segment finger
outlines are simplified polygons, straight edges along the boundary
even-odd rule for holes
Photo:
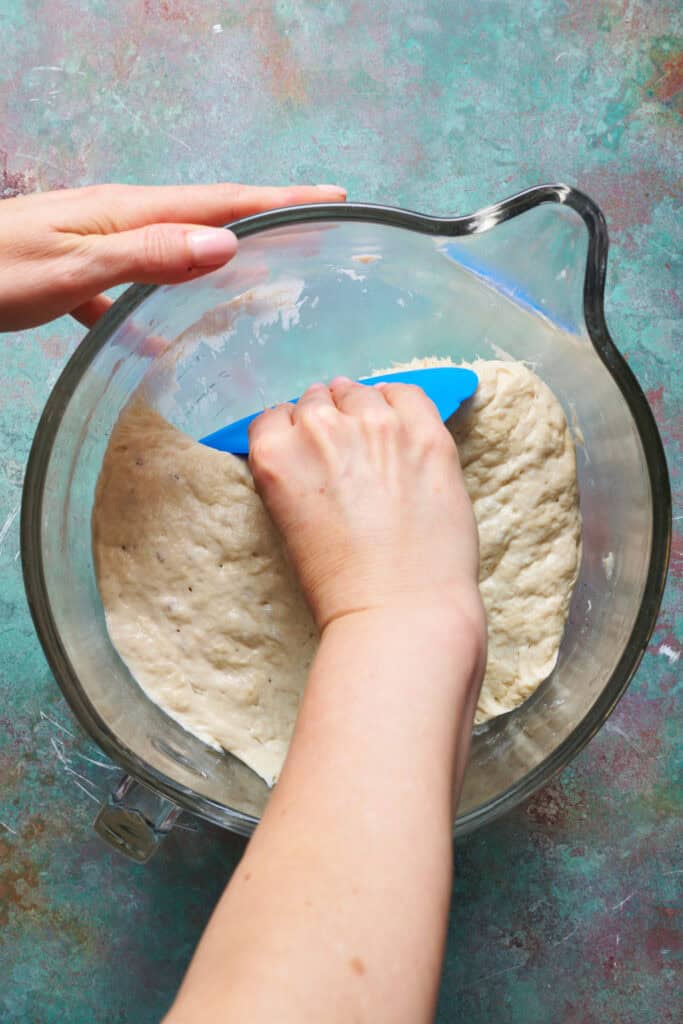
[[[162,284],[179,283],[215,269],[225,264],[234,256],[237,249],[237,239],[229,230],[186,224],[158,224],[110,235],[93,235],[83,240],[85,256],[82,287],[98,292],[117,284],[130,282]]]
[[[294,423],[300,422],[307,414],[312,409],[317,409],[326,408],[334,410],[335,406],[329,388],[322,383],[316,383],[309,387],[304,393],[294,407],[292,417]]]
[[[382,395],[376,388],[350,381],[344,378],[337,378],[330,385],[330,391],[336,406],[342,412],[349,415],[360,415],[372,411],[386,410],[387,404]]]
[[[90,329],[100,317],[110,308],[113,303],[110,297],[100,294],[83,303],[71,311],[70,315],[80,323]]]
[[[338,409],[341,403],[352,387],[354,383],[350,378],[343,376],[337,376],[329,383],[329,389],[332,399]]]
[[[265,187],[218,183],[209,185],[185,186],[146,186],[106,185],[74,190],[61,193],[63,203],[65,198],[71,204],[79,203],[86,216],[95,219],[94,232],[106,233],[130,230],[156,223],[199,223],[218,227],[235,220],[274,208],[312,203],[344,201],[347,192],[337,185]],[[65,219],[70,213],[66,207],[64,213]]]
[[[416,417],[436,419],[439,423],[443,422],[436,406],[419,385],[384,382],[374,386],[374,390],[380,393],[388,404],[395,409],[402,419],[409,420]]]
[[[162,355],[169,347],[169,341],[158,334],[148,334],[141,328],[137,326],[135,320],[128,319],[119,329],[116,336],[117,343],[135,352],[140,356],[156,358]],[[76,320],[88,328],[92,328],[99,318],[113,305],[113,301],[105,295],[99,295],[71,311],[70,315]]]
[[[252,421],[248,428],[250,449],[257,442],[269,435],[290,429],[293,425],[293,414],[294,406],[290,403],[283,403],[273,408],[267,409]]]
[[[157,358],[167,351],[171,344],[169,340],[158,334],[151,334],[134,318],[128,317],[115,333],[116,344],[143,357]]]

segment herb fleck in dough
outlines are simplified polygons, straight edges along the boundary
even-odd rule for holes
[[[93,518],[93,546],[98,583],[111,639],[143,690],[175,720],[209,744],[235,753],[270,784],[278,777],[294,725],[300,695],[317,646],[315,626],[244,460],[206,448],[179,431],[138,399],[124,410],[113,432],[98,480]],[[479,360],[471,365],[480,378],[476,396],[450,421],[479,528],[481,555],[480,586],[489,621],[488,664],[475,719],[480,723],[519,706],[551,672],[555,664],[580,561],[581,539],[574,444],[562,409],[549,388],[522,363]],[[437,365],[444,360],[421,360],[409,365]]]

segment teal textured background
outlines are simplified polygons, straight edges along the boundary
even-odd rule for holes
[[[390,202],[432,212],[466,213],[539,181],[565,180],[591,194],[607,215],[612,244],[608,273],[607,318],[613,335],[647,393],[665,442],[674,490],[681,492],[681,110],[683,103],[682,21],[676,0],[414,0],[337,2],[134,0],[6,0],[0,4],[0,195],[107,180],[150,183],[220,180],[339,182],[353,199]],[[681,600],[681,507],[676,504],[671,575],[656,633],[632,685],[605,727],[573,764],[525,806],[457,845],[453,905],[438,1021],[516,1024],[663,1024],[675,1021],[675,980],[681,957]],[[76,726],[43,659],[24,598],[18,553],[20,487],[33,432],[50,389],[82,332],[65,319],[45,328],[2,337],[0,423],[0,1018],[10,1024],[115,1024],[157,1021],[167,1007],[206,919],[243,847],[243,841],[188,819],[145,868],[130,864],[100,844],[90,829],[96,806],[118,774]]]

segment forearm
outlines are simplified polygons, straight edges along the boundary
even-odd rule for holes
[[[170,1020],[175,1022],[240,1020],[259,1021],[418,1021],[428,1019],[434,1004],[450,894],[454,772],[464,770],[482,655],[481,644],[465,619],[416,614],[404,620],[382,613],[363,614],[333,623],[326,631],[305,692],[287,762],[260,825],[216,911],[199,948]]]

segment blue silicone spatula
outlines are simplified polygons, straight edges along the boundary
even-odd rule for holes
[[[361,379],[360,384],[374,384],[382,382],[411,384],[420,386],[437,407],[443,421],[447,420],[459,407],[461,403],[473,395],[478,385],[477,375],[469,369],[450,367],[436,367],[399,371]],[[200,439],[200,443],[218,450],[238,455],[247,455],[249,451],[248,426],[263,411],[260,410],[212,433]],[[294,404],[299,399],[293,399]]]

